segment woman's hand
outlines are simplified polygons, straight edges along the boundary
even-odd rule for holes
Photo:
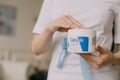
[[[47,29],[52,32],[58,31],[62,32],[66,32],[70,29],[77,28],[83,28],[83,25],[81,24],[71,16],[69,15],[66,15],[62,16],[54,21],[52,22],[47,25],[48,26]]]
[[[94,46],[96,47],[96,50],[100,52],[100,56],[98,56],[98,57],[91,54],[80,54],[85,60],[86,62],[95,68],[99,68],[106,65],[111,64],[113,64],[115,60],[114,54],[112,54],[112,52],[106,48],[103,48],[98,45]]]

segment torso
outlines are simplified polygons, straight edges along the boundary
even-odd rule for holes
[[[95,29],[97,32],[97,43],[101,45],[103,47],[107,47],[105,48],[111,49],[113,38],[112,33],[114,18],[114,3],[117,3],[117,0],[73,0],[75,1],[71,0],[52,0],[52,20],[53,20],[63,15],[70,15],[72,16],[81,23],[87,28],[91,29]],[[49,72],[48,80],[74,80],[72,79],[79,80],[83,80],[83,78],[79,75],[82,75],[81,70],[80,62],[79,59],[79,55],[72,53],[67,53],[67,56],[65,61],[64,64],[63,68],[60,70],[56,68],[58,58],[60,54],[61,50],[61,45],[63,38],[67,36],[67,33],[64,33],[56,32],[54,35],[53,39],[55,47],[54,52],[53,50],[53,55],[51,64]],[[106,66],[105,68],[113,70],[112,69],[112,68]],[[114,77],[112,73],[108,74],[112,77]],[[108,78],[104,78],[101,80],[105,80]],[[118,80],[116,79],[112,79],[111,77],[111,80]],[[95,70],[93,71],[97,72],[99,71]],[[109,73],[105,73],[103,74],[107,74]],[[100,74],[99,77],[101,76],[102,77]],[[99,79],[94,79],[97,80]]]

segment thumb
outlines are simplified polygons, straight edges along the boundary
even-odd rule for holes
[[[105,53],[104,47],[103,49],[100,45],[96,44],[95,47],[96,51],[98,51],[103,54]]]

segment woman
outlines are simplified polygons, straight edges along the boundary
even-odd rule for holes
[[[60,55],[61,50],[61,46],[63,38],[67,36],[67,31],[70,29],[78,28],[82,28],[95,29],[97,32],[97,44],[100,44],[95,46],[96,50],[100,52],[100,56],[98,57],[89,54],[85,55],[81,55],[84,59],[85,59],[87,63],[93,66],[88,69],[93,73],[92,80],[118,80],[118,76],[117,72],[115,68],[116,67],[111,64],[120,64],[120,15],[120,8],[119,10],[120,4],[120,0],[71,0],[44,0],[44,1],[40,15],[38,20],[33,31],[33,33],[35,33],[33,41],[33,45],[32,45],[34,53],[38,55],[42,53],[47,50],[50,46],[50,43],[53,42],[52,44],[55,46],[53,52],[53,54],[51,64],[49,69],[48,80],[83,80],[83,78],[81,69],[80,60],[79,62],[80,55],[69,53],[68,54],[65,61],[63,66],[60,70],[56,67],[59,55]],[[114,38],[114,43],[117,44],[118,52],[114,54],[111,52],[111,48],[113,40]],[[114,35],[113,37],[112,33],[114,27]],[[114,23],[115,25],[112,24]]]

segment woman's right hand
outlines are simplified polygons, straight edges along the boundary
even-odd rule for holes
[[[66,32],[70,29],[77,28],[81,28],[85,27],[81,24],[71,16],[67,15],[68,16],[63,16],[59,18],[48,24],[45,30],[42,34],[38,34],[37,36],[37,33],[34,37],[32,45],[33,52],[38,55],[45,52],[46,51],[47,51],[50,45],[50,42],[52,37],[50,37],[54,35],[53,34],[55,31]]]
[[[55,31],[66,32],[70,29],[77,28],[83,28],[85,27],[81,24],[71,16],[69,15],[64,15],[59,18],[55,20],[47,25],[47,28],[49,31],[54,33]]]

